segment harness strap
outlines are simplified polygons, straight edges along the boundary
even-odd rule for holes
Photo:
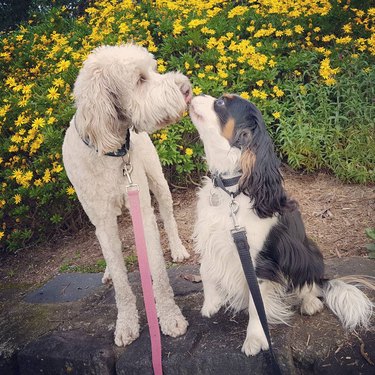
[[[273,375],[281,375],[282,373],[275,357],[272,346],[268,325],[264,306],[259,287],[258,282],[252,261],[250,254],[250,250],[245,229],[243,228],[237,228],[230,231],[234,240],[241,262],[242,266],[257,312],[260,321],[266,337],[269,347],[269,358],[272,368]]]
[[[157,313],[153,291],[152,280],[148,259],[141,211],[139,197],[139,193],[138,189],[127,189],[130,207],[131,216],[133,225],[141,280],[144,301],[147,320],[149,328],[151,344],[152,360],[154,375],[162,375],[162,359],[161,338],[157,315]]]

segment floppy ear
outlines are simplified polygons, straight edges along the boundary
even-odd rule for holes
[[[268,134],[260,112],[256,117],[257,124],[252,131],[252,137],[248,143],[242,145],[241,165],[243,173],[240,182],[240,189],[243,193],[251,198],[254,202],[253,207],[259,217],[264,218],[270,217],[277,213],[281,214],[286,210],[291,210],[295,207],[295,203],[288,199],[283,187],[283,179],[279,170],[280,163],[274,151],[272,140]]]
[[[89,62],[81,70],[74,87],[74,95],[77,109],[76,114],[76,123],[77,129],[81,137],[91,145],[101,154],[119,149],[124,141],[124,129],[128,118],[122,102],[124,96],[123,87],[126,85],[121,85],[122,80],[126,79],[126,74],[123,74],[121,67],[116,64],[111,64],[104,66],[100,66],[94,61]]]

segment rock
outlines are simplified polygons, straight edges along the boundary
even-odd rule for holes
[[[114,374],[115,364],[115,356],[112,342],[99,337],[88,336],[84,331],[72,331],[70,332],[54,332],[42,337],[27,345],[20,352],[18,356],[19,372],[21,375],[48,374],[53,375],[62,374],[81,375],[92,374],[109,375]]]
[[[138,272],[128,274],[132,287],[137,296],[137,304],[140,314],[141,336],[127,348],[117,348],[113,342],[116,313],[112,288],[100,284],[102,274],[70,274],[56,280],[23,298],[19,290],[12,295],[9,288],[0,288],[0,375],[61,374],[151,374],[151,353],[149,337],[142,299]],[[203,300],[202,285],[194,275],[199,275],[199,267],[195,265],[173,267],[168,271],[177,302],[189,322],[187,334],[176,339],[162,335],[162,346],[164,374],[183,375],[228,374],[232,375],[253,374],[269,374],[270,370],[266,353],[261,353],[254,357],[247,357],[240,352],[245,337],[248,317],[244,312],[234,316],[223,308],[211,319],[204,318],[199,314]],[[290,326],[281,326],[270,329],[276,355],[284,374],[349,374],[374,374],[375,348],[375,336],[373,331],[367,332],[346,333],[334,315],[326,308],[320,313],[312,317],[295,314]],[[353,274],[364,274],[375,276],[375,261],[359,257],[327,260],[326,274],[331,277]]]

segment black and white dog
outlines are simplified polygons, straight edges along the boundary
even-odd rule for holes
[[[190,116],[198,131],[203,142],[208,166],[214,178],[206,181],[199,193],[195,231],[195,248],[201,258],[201,273],[204,289],[204,303],[201,311],[203,316],[210,317],[225,305],[236,311],[247,309],[249,313],[247,334],[242,350],[246,355],[254,355],[261,351],[269,348],[244,276],[240,260],[230,233],[233,223],[230,214],[230,205],[234,196],[239,208],[236,215],[239,225],[246,228],[251,256],[255,266],[269,323],[287,323],[292,314],[292,307],[299,304],[302,314],[312,315],[324,309],[320,297],[338,317],[345,328],[351,330],[359,326],[368,327],[372,314],[373,303],[358,288],[339,279],[329,280],[324,279],[324,267],[322,254],[318,248],[306,235],[304,225],[296,203],[288,197],[283,187],[283,179],[279,170],[279,163],[260,111],[251,103],[238,96],[226,94],[218,99],[204,95],[195,97],[190,104]]]

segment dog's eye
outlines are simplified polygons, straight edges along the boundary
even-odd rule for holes
[[[216,101],[216,105],[219,106],[224,106],[225,105],[225,101],[222,99],[217,99]]]
[[[138,79],[137,83],[138,85],[144,83],[146,81],[146,77],[145,76],[141,74]]]

